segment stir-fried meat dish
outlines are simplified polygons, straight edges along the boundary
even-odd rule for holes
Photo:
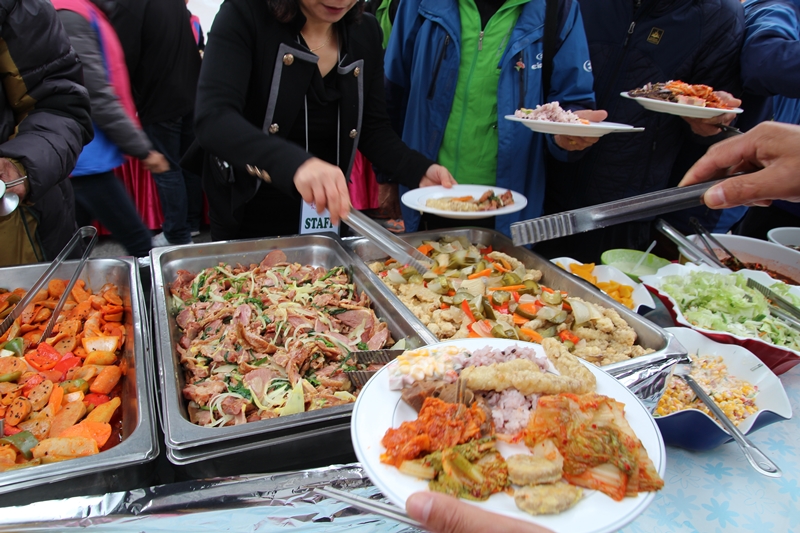
[[[356,350],[379,349],[392,342],[387,326],[376,317],[366,294],[358,294],[344,267],[323,268],[288,262],[284,252],[276,250],[269,253],[259,265],[221,265],[205,269],[196,275],[182,270],[170,288],[179,310],[175,320],[183,334],[176,348],[185,374],[184,396],[188,401],[191,422],[204,426],[219,426],[239,424],[353,402],[356,394],[344,371],[356,369],[349,352]]]
[[[634,97],[642,97],[695,106],[723,109],[732,109],[724,103],[714,92],[712,87],[705,85],[693,85],[680,81],[669,81],[665,83],[649,83],[640,88],[628,91],[629,96]]]
[[[446,211],[469,212],[490,211],[500,209],[514,203],[512,191],[507,191],[497,196],[493,190],[487,190],[482,196],[476,199],[472,196],[454,197],[445,197],[426,200],[426,206]]]
[[[766,273],[774,279],[792,285],[800,285],[799,282],[781,273],[766,267],[764,264],[757,262],[743,262],[741,267],[733,257],[727,257],[721,260],[721,261],[725,266],[733,271],[737,271],[743,268],[749,270],[762,271]]]

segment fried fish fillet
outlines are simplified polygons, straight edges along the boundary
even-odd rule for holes
[[[555,483],[523,487],[515,491],[514,499],[518,508],[532,515],[553,514],[561,513],[575,505],[582,497],[582,489],[563,481]]]
[[[473,390],[503,391],[512,387],[524,395],[537,394],[553,394],[566,393],[583,394],[595,391],[596,381],[593,374],[587,369],[559,342],[552,339],[544,339],[543,345],[550,360],[561,375],[543,372],[535,362],[525,359],[520,359],[478,367],[467,367],[461,371],[461,378],[466,380],[467,387]]]
[[[519,485],[535,485],[545,483],[552,483],[561,479],[563,474],[563,462],[551,461],[544,457],[537,457],[533,455],[521,454],[509,456],[506,460],[508,468],[508,479],[513,483]]]

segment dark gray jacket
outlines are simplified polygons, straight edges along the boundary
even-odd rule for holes
[[[52,4],[47,0],[0,0],[0,38],[8,52],[0,55],[0,92],[0,151],[0,157],[14,158],[23,165],[29,178],[30,191],[26,199],[39,219],[39,235],[47,257],[52,259],[71,237],[75,229],[73,192],[67,177],[74,167],[81,148],[93,138],[88,91],[82,86],[81,65],[59,21]]]

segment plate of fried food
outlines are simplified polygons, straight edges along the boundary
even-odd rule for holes
[[[424,187],[408,191],[401,197],[401,201],[408,207],[415,210],[440,216],[445,218],[471,220],[510,214],[522,210],[527,204],[527,199],[520,193],[499,187],[478,185],[456,185],[450,188],[439,186]]]
[[[639,88],[620,93],[623,97],[635,100],[646,109],[653,111],[691,118],[710,118],[727,113],[742,113],[742,109],[728,107],[711,86],[705,85],[692,85],[678,80],[672,81],[664,83],[649,83]]]
[[[452,340],[407,351],[378,372],[364,387],[353,409],[351,435],[355,453],[371,480],[391,502],[403,508],[411,493],[429,490],[451,494],[486,510],[549,528],[556,532],[599,533],[616,531],[632,521],[648,507],[661,487],[666,466],[665,446],[655,422],[643,404],[623,385],[604,371],[573,356],[562,343],[547,337],[539,345],[508,339],[473,338]]]
[[[591,122],[580,117],[576,114],[569,110],[563,110],[557,101],[535,106],[535,109],[519,108],[514,115],[506,115],[505,119],[523,124],[533,131],[548,134],[557,134],[587,137],[600,137],[609,133],[622,132],[641,132],[644,128],[624,124],[609,122]]]

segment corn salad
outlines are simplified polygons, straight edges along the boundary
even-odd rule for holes
[[[758,408],[755,404],[755,398],[758,392],[758,388],[745,381],[728,374],[727,369],[721,356],[702,356],[692,355],[693,367],[691,375],[717,404],[726,415],[737,425],[749,416],[757,412]],[[683,380],[673,376],[668,383],[665,392],[656,409],[655,416],[664,416],[684,409],[696,409],[714,417]]]

